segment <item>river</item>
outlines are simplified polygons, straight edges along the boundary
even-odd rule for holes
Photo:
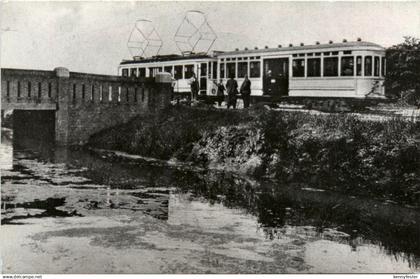
[[[348,196],[295,185],[284,185],[271,181],[258,181],[230,173],[190,168],[180,165],[148,160],[136,160],[115,156],[108,152],[98,153],[87,150],[66,149],[38,143],[15,144],[10,130],[2,129],[1,160],[1,252],[3,273],[373,273],[420,272],[420,210],[363,198]]]

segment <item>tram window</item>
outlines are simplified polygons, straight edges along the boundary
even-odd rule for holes
[[[313,56],[313,53],[308,53],[307,56]]]
[[[226,64],[222,63],[220,65],[220,77],[221,79],[225,78],[225,65]]]
[[[343,54],[348,55],[352,54],[352,51],[343,51]]]
[[[216,79],[217,77],[217,62],[213,62],[213,70],[212,68],[213,79]]]
[[[157,68],[156,67],[152,67],[150,68],[149,69],[149,77],[155,77],[157,72]]]
[[[313,59],[308,59],[308,69],[307,76],[310,77],[320,77],[321,67],[321,59],[319,58],[311,58]]]
[[[177,81],[178,80],[183,78],[183,66],[181,65],[177,65],[179,66],[174,66],[174,77]]]
[[[330,52],[324,52],[324,54],[323,52],[324,56],[329,56],[330,54]]]
[[[139,71],[139,77],[146,77],[146,68],[140,68],[138,69]]]
[[[299,57],[304,57],[305,55],[306,54],[303,53],[299,54]]]
[[[293,77],[304,77],[305,75],[305,60],[303,59],[294,59],[292,64],[293,72]]]
[[[243,59],[244,58],[240,57],[236,59],[239,61]]]
[[[130,71],[130,76],[133,77],[137,76],[137,68],[131,68]]]
[[[365,59],[365,66],[364,64],[365,68],[365,76],[372,76],[372,56],[366,56]]]
[[[165,66],[164,68],[164,72],[166,72],[172,74],[172,66]]]
[[[340,53],[337,51],[333,52],[332,51],[332,55],[338,55]]]
[[[321,53],[315,53],[315,56],[321,56]]]
[[[381,70],[381,75],[384,76],[385,76],[386,72],[385,74],[385,67],[386,61],[385,57],[382,57]]]
[[[357,56],[356,61],[356,75],[358,76],[362,76],[362,56]]]
[[[208,65],[209,65],[208,76],[208,78],[211,78],[212,70],[212,64],[210,61]]]
[[[353,76],[354,74],[354,57],[350,56],[352,57],[342,57],[341,60],[341,76]]]
[[[192,77],[194,72],[194,65],[185,65],[184,68],[185,76],[184,74],[184,79],[188,79]]]
[[[260,68],[261,66],[260,61],[251,61],[250,64],[250,77],[253,78],[259,78],[260,76],[260,72],[261,72]]]
[[[379,56],[375,56],[374,59],[375,64],[374,67],[374,74],[375,76],[379,76],[380,72],[380,58]]]
[[[127,77],[128,75],[128,69],[126,68],[124,69],[122,69],[122,75],[123,77]]]
[[[229,78],[233,76],[234,77],[236,77],[236,70],[235,72],[236,63],[227,63],[226,66],[227,77]]]
[[[261,57],[260,56],[256,56],[256,59],[260,59]]]
[[[248,75],[248,63],[246,62],[238,62],[238,78],[242,78],[246,76],[244,75]]]
[[[202,77],[206,77],[207,75],[207,63],[201,63],[201,71],[200,76]]]
[[[324,76],[338,76],[338,57],[327,57],[329,58],[324,58]]]
[[[297,54],[293,54],[293,57],[297,57],[299,55]]]

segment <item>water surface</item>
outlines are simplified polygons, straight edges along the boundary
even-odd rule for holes
[[[168,165],[151,161],[135,161],[114,156],[110,153],[97,154],[87,150],[71,150],[33,142],[17,143],[9,131],[3,130],[0,150],[2,173],[1,202],[1,241],[3,272],[8,273],[323,273],[420,272],[420,210],[357,197],[351,197],[296,185],[283,185],[270,181],[259,181],[229,173],[189,169],[184,166]]]

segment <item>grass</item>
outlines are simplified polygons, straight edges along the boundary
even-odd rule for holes
[[[395,118],[385,121],[363,121],[354,116],[346,114],[312,115],[308,113],[272,111],[257,107],[253,109],[239,111],[217,110],[210,108],[194,108],[175,106],[167,109],[158,115],[146,115],[137,117],[125,125],[106,130],[93,136],[89,144],[95,147],[125,151],[131,153],[163,159],[175,158],[182,161],[191,161],[204,165],[217,162],[222,166],[229,164],[237,164],[239,169],[252,157],[257,156],[259,164],[252,170],[251,175],[270,177],[285,183],[297,183],[356,195],[371,196],[384,200],[398,201],[420,206],[420,123],[414,123]]]

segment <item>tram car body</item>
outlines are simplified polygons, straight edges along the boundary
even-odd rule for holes
[[[124,76],[151,77],[158,71],[165,71],[171,73],[174,79],[174,93],[185,93],[190,92],[189,80],[194,72],[199,82],[201,95],[216,95],[216,83],[221,79],[225,85],[228,78],[232,76],[241,84],[247,74],[251,82],[251,97],[270,97],[275,99],[284,97],[349,98],[385,98],[385,92],[383,84],[386,69],[385,50],[382,46],[372,43],[358,40],[354,42],[331,43],[325,44],[305,45],[271,48],[238,50],[226,52],[221,52],[211,55],[165,56],[148,59],[124,61],[119,65],[119,73]]]
[[[211,94],[213,87],[212,82],[217,74],[217,68],[213,68],[213,66],[217,67],[217,58],[204,54],[192,54],[187,56],[175,55],[170,55],[158,56],[150,58],[129,60],[121,62],[119,69],[119,75],[128,77],[147,78],[152,78],[159,72],[167,72],[171,74],[173,81],[174,94],[189,95],[191,92],[191,80],[194,73],[199,84],[199,94],[204,95]]]

